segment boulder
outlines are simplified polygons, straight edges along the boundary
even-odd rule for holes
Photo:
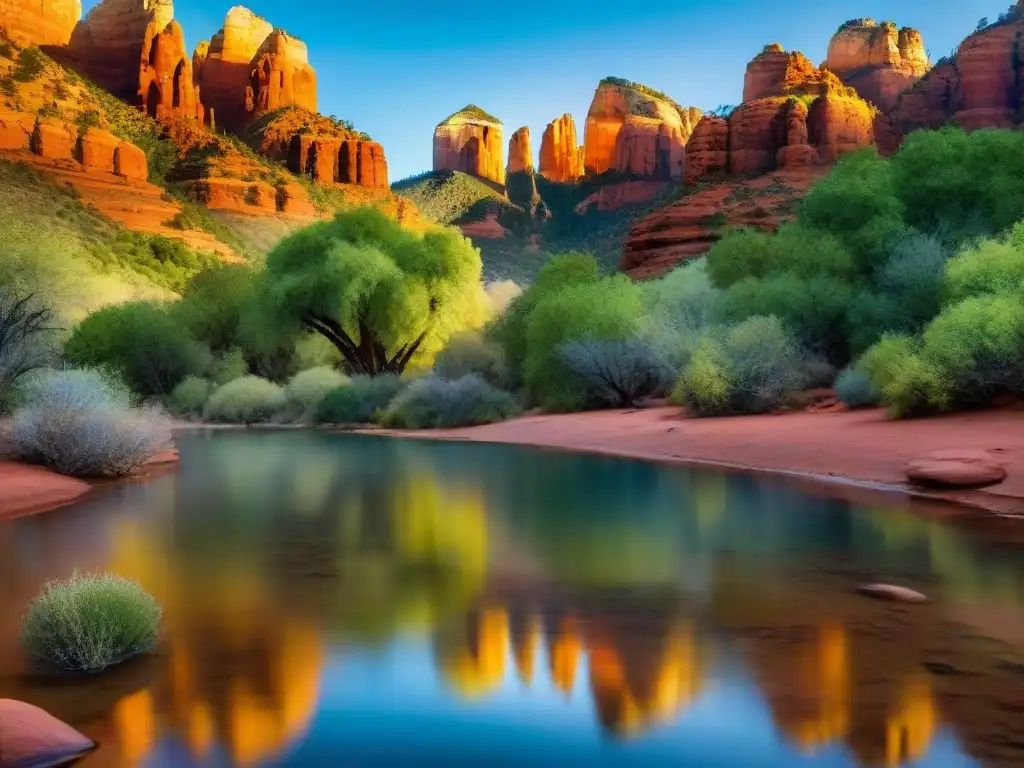
[[[583,156],[578,142],[575,122],[570,114],[564,114],[547,125],[543,135],[540,153],[540,174],[550,181],[559,182],[574,182],[583,175]]]
[[[923,594],[909,588],[886,584],[866,584],[857,587],[857,593],[867,597],[882,600],[914,604],[921,604],[929,602],[929,598]]]
[[[524,172],[532,174],[534,170],[529,128],[524,126],[513,133],[510,137],[508,155],[507,174]]]
[[[0,150],[17,151],[29,151],[37,117],[33,114],[5,111],[0,111]]]
[[[433,140],[433,169],[459,171],[503,185],[505,181],[505,165],[503,161],[504,148],[501,122],[474,105],[469,105],[445,119],[435,129]]]
[[[6,33],[8,37],[23,46],[64,46],[68,44],[75,29],[81,18],[82,10],[81,0],[0,0],[0,26]]]
[[[653,178],[682,179],[685,145],[701,117],[701,112],[694,108],[685,108],[658,92],[641,85],[614,78],[606,78],[597,88],[588,113],[584,146],[584,165],[587,173],[600,174],[612,170]]]
[[[79,137],[79,160],[87,170],[96,170],[111,173],[115,173],[115,157],[116,151],[121,142],[119,138],[108,132],[95,128],[90,128]]]
[[[53,717],[43,710],[31,705],[8,699],[0,699],[0,765],[4,768],[26,768],[67,765],[95,749],[96,744],[74,729]]]
[[[998,484],[1007,478],[1007,472],[1002,463],[989,452],[981,450],[944,450],[934,452],[915,459],[908,463],[905,469],[905,474],[911,483],[925,487],[955,489],[980,488]]]
[[[123,140],[116,148],[114,156],[114,173],[129,179],[144,181],[148,180],[148,162],[144,151],[138,147]]]
[[[263,182],[246,181],[224,178],[207,178],[186,183],[186,187],[190,196],[197,202],[213,210],[222,210],[244,212],[260,211],[277,212],[279,200],[278,190],[270,185]]]
[[[277,188],[277,209],[285,213],[312,217],[317,215],[318,211],[309,198],[304,188],[296,182],[290,182]]]
[[[31,148],[33,153],[44,158],[55,159],[73,159],[77,141],[77,129],[67,123],[51,118],[38,118],[32,135]]]
[[[896,104],[900,95],[927,73],[930,65],[920,33],[912,28],[897,29],[892,23],[878,24],[871,20],[862,20],[858,23],[846,25],[835,34],[830,42],[825,66],[837,75],[847,85],[856,89],[859,95],[883,111],[891,110]]]

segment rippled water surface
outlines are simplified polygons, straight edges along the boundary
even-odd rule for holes
[[[945,524],[882,505],[862,506],[801,493],[784,482],[501,446],[445,444],[327,433],[231,432],[183,436],[179,472],[143,484],[112,487],[69,509],[0,524],[0,694],[42,706],[101,742],[85,767],[476,765],[682,765],[703,767],[1024,766],[1024,558],[1018,549],[970,538]],[[138,579],[166,608],[160,653],[93,678],[51,681],[27,677],[17,644],[17,619],[44,580],[99,567]],[[900,606],[858,598],[851,589],[863,580],[908,584],[936,598],[928,606]]]

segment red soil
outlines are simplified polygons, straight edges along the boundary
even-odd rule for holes
[[[982,491],[922,495],[960,502],[998,512],[1024,515],[1024,410],[997,410],[917,420],[889,420],[881,410],[846,412],[800,412],[775,415],[701,419],[683,417],[677,408],[659,408],[643,410],[596,412],[582,414],[529,416],[508,422],[473,428],[397,434],[471,441],[511,443],[596,452],[637,458],[696,464],[702,463],[875,484],[911,490],[905,483],[904,466],[912,458],[941,449],[985,449],[1004,461],[1009,477],[1004,483]]]

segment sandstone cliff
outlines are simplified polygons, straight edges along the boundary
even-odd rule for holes
[[[900,95],[928,72],[930,65],[920,33],[912,28],[899,29],[889,21],[879,24],[870,19],[860,19],[846,23],[831,39],[825,66],[834,73],[847,85],[855,88],[861,97],[872,103],[885,113],[896,105]]]
[[[685,145],[700,117],[699,109],[682,107],[664,95],[645,86],[616,78],[606,78],[597,87],[587,118],[584,149],[584,165],[587,172],[597,174],[613,170],[654,179],[679,179],[683,177]]]
[[[469,105],[444,120],[435,129],[433,140],[433,169],[460,171],[504,186],[505,180],[505,165],[503,161],[504,148],[502,123],[475,105]]]
[[[800,52],[789,53],[773,44],[765,48],[747,67],[744,88],[746,100],[727,117],[705,117],[693,132],[687,145],[686,181],[691,184],[701,179],[726,173],[747,175],[763,173],[780,168],[801,167],[833,162],[843,154],[873,143],[876,111],[828,70],[815,67]]]
[[[296,174],[304,174],[323,184],[340,183],[383,189],[388,189],[388,169],[382,146],[347,125],[300,107],[287,107],[270,112],[253,124],[246,137],[251,146],[266,157],[286,164],[289,170]]]
[[[508,155],[507,174],[520,173],[534,173],[534,167],[529,128],[524,126],[513,133],[510,137]]]
[[[583,149],[578,142],[575,122],[570,114],[564,114],[547,125],[542,138],[539,173],[547,179],[556,182],[574,182],[584,175],[583,162],[584,158]]]
[[[82,0],[0,0],[0,29],[12,40],[22,45],[49,46],[63,46],[68,43],[82,15]]]
[[[257,114],[293,105],[315,112],[317,108],[317,80],[315,71],[309,64],[307,47],[303,42],[273,27],[270,23],[243,7],[237,6],[228,11],[223,27],[210,42],[200,42],[193,57],[193,65],[203,104],[211,114],[209,120],[230,131],[237,132],[245,129]]]
[[[992,25],[972,34],[962,42],[954,56],[939,61],[936,66],[904,93],[890,112],[885,127],[893,131],[881,148],[885,150],[894,150],[903,135],[920,128],[936,128],[952,120],[968,130],[983,128],[1004,128],[1020,125],[1021,108],[1024,103],[1024,64],[1019,51],[1020,41],[1024,33],[1024,2],[1020,2]]]

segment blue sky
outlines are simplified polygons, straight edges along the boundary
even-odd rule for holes
[[[361,0],[352,4],[335,0],[248,0],[251,9],[306,41],[320,81],[320,111],[347,119],[385,146],[392,181],[430,168],[432,130],[439,121],[469,102],[478,104],[504,121],[506,139],[518,126],[530,126],[536,156],[545,124],[566,111],[574,115],[582,142],[585,117],[596,84],[603,76],[616,75],[663,90],[681,103],[708,109],[740,101],[745,64],[765,43],[778,42],[790,50],[801,50],[817,63],[823,62],[830,36],[845,19],[866,16],[920,29],[933,60],[947,53],[985,17],[996,18],[1012,0],[848,0],[678,0],[637,5],[627,0],[564,0],[537,5],[475,0]],[[190,48],[219,29],[232,0],[176,0],[176,12]],[[85,0],[86,11],[99,0]]]

